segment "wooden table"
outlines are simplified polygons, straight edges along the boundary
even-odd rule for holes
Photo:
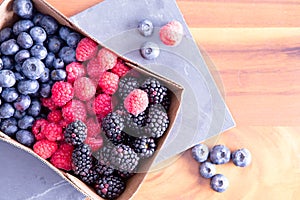
[[[232,163],[216,167],[217,171],[227,176],[230,182],[230,188],[225,192],[220,194],[209,189],[209,181],[201,178],[198,173],[199,164],[193,161],[190,150],[186,152],[172,164],[161,170],[150,173],[134,199],[186,199],[190,200],[201,199],[299,199],[300,193],[300,126],[300,8],[300,1],[294,0],[236,0],[232,1],[228,0],[178,0],[179,6],[183,13],[193,35],[205,55],[211,70],[223,92],[224,97],[237,123],[237,127],[224,133],[219,137],[206,142],[211,146],[216,143],[225,144],[232,150],[242,147],[247,147],[253,154],[253,163],[248,168],[237,168]],[[78,1],[74,0],[47,0],[55,7],[67,16],[75,14],[101,1],[95,0]]]

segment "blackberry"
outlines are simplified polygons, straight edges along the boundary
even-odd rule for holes
[[[68,125],[65,130],[64,137],[65,135],[65,141],[70,144],[74,146],[79,145],[83,143],[87,136],[87,127],[82,121],[78,120],[75,121],[69,124]]]
[[[166,111],[170,111],[169,110],[171,103],[171,98],[170,94],[168,94],[170,92],[167,92],[167,95],[165,96],[164,97],[161,103],[161,104]]]
[[[152,77],[150,77],[146,79],[140,88],[141,89],[145,91],[148,95],[150,105],[151,104],[158,104],[162,102],[164,97],[167,95],[167,89],[164,85],[163,87],[158,80]]]
[[[161,105],[156,105],[154,106],[150,106],[148,113],[147,119],[146,120],[146,124],[144,128],[145,132],[149,137],[158,138],[162,136],[167,129],[169,124],[169,119],[167,114],[161,107]]]
[[[117,198],[124,192],[125,188],[125,182],[120,178],[116,176],[111,175],[109,176],[104,176],[98,179],[94,187],[98,195],[102,197],[103,198],[112,200]]]
[[[120,144],[111,149],[110,158],[111,165],[116,169],[120,171],[131,172],[137,167],[139,159],[138,155],[135,153],[133,149],[132,150],[129,146],[122,144]]]
[[[89,171],[88,169],[88,173],[83,173],[80,175],[80,179],[87,184],[90,185],[94,184],[97,180],[98,180],[99,176],[98,172],[93,168],[92,167]]]
[[[136,138],[132,145],[133,150],[137,153],[141,160],[142,159],[148,158],[154,155],[156,149],[156,145],[154,140],[155,139],[143,136],[142,137]]]
[[[124,120],[121,116],[121,115],[116,112],[111,112],[113,113],[110,113],[103,119],[102,124],[102,128],[105,133],[106,137],[115,144],[117,144],[122,143],[122,142],[124,138],[124,133],[122,133],[122,131],[124,128]]]
[[[117,175],[123,179],[126,180],[132,177],[135,173],[130,172],[118,171],[117,169]]]
[[[126,131],[131,135],[137,137],[141,136],[145,134],[143,129],[146,123],[147,111],[147,110],[143,112],[135,116],[135,115],[128,113],[127,117],[125,118],[126,120]]]
[[[127,97],[129,93],[135,89],[139,88],[140,85],[138,79],[134,77],[125,77],[121,79],[120,79],[118,87],[118,93],[119,97],[123,100]]]
[[[72,155],[72,162],[73,170],[76,175],[85,176],[88,174],[92,166],[92,162],[91,149],[89,146],[90,145],[83,144],[79,146],[78,146],[73,150]]]
[[[111,152],[113,147],[114,149],[114,145],[111,143],[106,141],[103,143],[105,143],[103,147],[99,150],[97,152],[93,153],[93,156],[97,159],[99,164],[109,166],[111,166],[111,161],[110,163],[111,157]]]
[[[102,163],[100,160],[99,162],[95,167],[95,169],[98,174],[104,176],[102,175],[107,176],[113,174],[114,170],[111,166],[103,164]]]

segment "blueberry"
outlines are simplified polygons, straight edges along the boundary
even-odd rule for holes
[[[15,110],[14,116],[12,116],[16,119],[20,119],[22,118],[26,115],[26,111],[23,111]]]
[[[39,94],[40,92],[40,96],[44,98],[50,97],[51,93],[51,85],[49,84],[41,84]]]
[[[34,42],[38,43],[42,43],[46,40],[47,36],[46,32],[43,28],[38,26],[34,26],[34,27],[30,29],[30,34]]]
[[[13,32],[16,36],[20,34],[22,32],[27,32],[30,28],[34,26],[33,22],[30,20],[26,20],[26,19],[24,20],[20,20],[16,22],[13,26]]]
[[[22,18],[27,19],[31,18],[33,13],[33,5],[31,1],[32,0],[14,0],[13,7],[13,9],[14,13],[15,13]]]
[[[47,46],[49,51],[54,53],[58,53],[60,50],[62,46],[62,41],[56,36],[52,36],[54,37],[49,37],[48,39]]]
[[[66,78],[67,74],[66,76],[66,71],[62,69],[58,69],[56,70],[52,70],[51,73],[51,79],[55,81],[62,81]]]
[[[208,145],[202,144],[197,144],[199,145],[195,145],[192,149],[192,155],[194,159],[198,162],[205,162],[207,159],[209,154],[209,150],[207,146]]]
[[[28,115],[30,115],[34,117],[40,116],[39,115],[41,111],[41,105],[40,101],[36,100],[32,100],[31,104],[27,111]]]
[[[79,43],[80,39],[81,39],[81,35],[79,33],[74,32],[70,33],[67,37],[67,38],[66,42],[69,47],[76,48],[78,43]]]
[[[59,30],[59,34],[60,38],[66,41],[69,34],[71,33],[71,29],[66,26],[62,26]]]
[[[11,104],[9,103],[5,103],[1,105],[0,108],[0,118],[3,119],[12,117],[14,114],[15,110]]]
[[[18,68],[19,66],[20,68],[18,69],[17,70],[15,66],[15,69],[18,71],[21,70],[21,64],[27,59],[30,58],[30,52],[28,50],[22,49],[24,50],[21,50],[15,54],[15,60],[17,64],[19,64]]]
[[[52,68],[54,59],[55,59],[55,54],[51,52],[48,52],[48,54],[44,61],[46,67],[48,68]]]
[[[25,80],[25,76],[23,74],[19,72],[15,72],[15,77],[16,81],[20,81]]]
[[[6,119],[2,121],[1,120],[0,126],[0,130],[6,134],[7,135],[11,137],[14,137],[16,132],[18,131],[17,123],[16,119],[12,118],[7,118],[9,119]]]
[[[3,68],[4,69],[12,70],[14,66],[14,58],[10,56],[2,56]]]
[[[32,116],[26,115],[24,117],[18,120],[18,127],[21,129],[26,129],[31,128],[35,120]]]
[[[56,59],[55,58],[53,62],[53,66],[55,69],[59,69],[64,68],[64,62],[61,58],[57,58]]]
[[[213,164],[224,164],[230,161],[230,151],[226,146],[222,145],[217,145],[213,147],[210,152],[210,159]]]
[[[4,88],[1,94],[2,99],[7,102],[12,102],[16,100],[17,99],[19,95],[16,89],[14,88]]]
[[[16,81],[14,73],[10,70],[0,70],[0,87],[13,87],[11,86],[15,85]]]
[[[14,105],[15,109],[22,112],[28,109],[31,103],[31,98],[27,95],[20,95],[14,103]]]
[[[75,62],[76,60],[75,54],[76,54],[74,49],[70,47],[65,46],[65,47],[62,48],[59,53],[59,57],[63,60],[65,64],[68,64],[72,62]]]
[[[43,72],[41,76],[38,80],[42,83],[45,83],[49,81],[50,77],[50,70],[47,68],[45,68],[44,73]]]
[[[217,174],[213,176],[210,183],[211,187],[211,188],[217,192],[223,192],[227,189],[229,185],[229,181],[228,180],[224,175],[220,174]]]
[[[26,32],[22,32],[18,35],[17,40],[17,44],[21,47],[25,49],[30,49],[28,48],[32,47],[33,43],[33,40],[31,36]]]
[[[30,132],[26,130],[20,130],[16,132],[16,140],[20,143],[24,145],[29,147],[33,145],[35,140],[34,135]]]
[[[35,13],[33,19],[32,20],[35,25],[39,25],[40,21],[44,16],[44,14],[37,12],[39,13]]]
[[[21,94],[25,94],[24,95],[37,93],[39,88],[39,84],[37,80],[22,80],[24,81],[20,81],[17,86],[18,90]]]
[[[22,65],[22,71],[24,75],[28,78],[33,80],[36,79],[40,78],[44,72],[45,71],[45,67],[43,63],[39,59],[32,57],[24,61],[24,63]]]
[[[146,19],[144,20],[143,20],[139,23],[138,28],[139,32],[144,36],[147,37],[152,35],[154,30],[153,24],[150,20]]]
[[[0,59],[0,70],[4,69],[3,68],[3,62],[1,57]]]
[[[19,50],[20,49],[15,39],[10,39],[6,41],[1,44],[0,49],[2,54],[5,55],[12,55],[16,54]]]
[[[12,29],[8,27],[3,29],[0,31],[0,42],[3,42],[9,39],[11,39],[12,35]]]
[[[240,167],[244,167],[248,166],[251,162],[251,156],[252,158],[250,151],[248,149],[242,148],[237,150],[232,153],[232,160],[235,165]]]
[[[152,42],[145,42],[141,47],[140,52],[143,58],[147,59],[148,60],[154,59],[158,57],[160,53],[160,50],[158,45]]]
[[[211,164],[213,163],[207,162],[205,162],[201,164],[199,169],[200,175],[204,178],[209,178],[213,177],[216,173],[216,170],[215,165]]]
[[[58,24],[56,20],[52,17],[48,15],[44,15],[46,16],[43,16],[41,20],[39,21],[39,25],[45,29],[46,33],[50,35],[55,33],[56,32],[58,28]]]
[[[32,56],[42,60],[43,59],[45,59],[47,55],[47,49],[41,44],[37,44],[33,46],[30,50],[30,52]]]

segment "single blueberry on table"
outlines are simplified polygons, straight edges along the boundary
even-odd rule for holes
[[[64,68],[65,64],[64,66],[64,62],[61,58],[57,58],[55,59],[54,59],[53,63],[53,67],[56,69],[60,69]]]
[[[141,52],[142,57],[148,60],[151,60],[157,58],[159,56],[160,52],[159,46],[155,43],[151,42],[146,42],[141,46],[140,50],[140,54]]]
[[[72,31],[71,29],[66,26],[62,26],[59,30],[59,34],[60,38],[64,40],[65,41],[66,41],[68,36]]]
[[[12,87],[10,88],[4,88],[1,94],[2,99],[6,102],[10,103],[14,101],[18,98],[19,95],[16,89]]]
[[[150,20],[146,19],[143,20],[139,23],[138,28],[139,31],[143,36],[148,37],[152,35],[154,30],[154,28],[153,24]]]
[[[65,64],[69,64],[69,63],[77,61],[76,60],[76,54],[75,49],[67,46],[63,47],[59,52],[59,57],[63,60]]]
[[[2,70],[0,70],[0,87],[11,87],[15,85],[16,81],[15,76],[13,72],[14,71],[4,69]]]
[[[33,5],[31,1],[32,0],[14,0],[13,5],[13,9],[14,13],[15,13],[20,17],[26,19],[30,19],[32,17],[33,13]]]
[[[226,191],[229,185],[229,181],[228,180],[224,175],[220,174],[217,174],[213,176],[210,183],[212,189],[217,192],[222,192]]]
[[[54,53],[58,53],[60,50],[63,44],[63,43],[60,38],[56,36],[51,36],[53,37],[49,37],[47,41],[47,47],[49,51],[50,52]]]
[[[31,20],[23,19],[24,20],[20,20],[16,22],[13,26],[13,32],[15,36],[17,36],[22,32],[26,32],[35,25],[33,23]]]
[[[32,116],[26,115],[24,117],[18,120],[18,127],[21,129],[26,129],[31,128],[35,120]]]
[[[213,164],[224,164],[230,161],[231,153],[229,149],[224,145],[216,145],[211,149],[210,154],[210,159]]]
[[[252,158],[250,151],[248,149],[242,148],[237,150],[232,153],[232,160],[235,165],[239,167],[244,167],[248,166],[251,162],[251,156]]]
[[[26,32],[22,32],[18,35],[17,40],[17,44],[24,49],[28,49],[32,47],[33,43],[33,40],[31,36]]]
[[[17,120],[14,118],[12,117],[1,121],[0,126],[0,130],[7,135],[11,137],[15,137],[15,134],[18,130],[17,124]]]
[[[15,111],[14,107],[9,103],[5,103],[1,105],[0,108],[0,119],[5,119],[9,118],[13,116]]]
[[[19,50],[20,49],[15,39],[10,39],[6,41],[2,43],[1,42],[0,49],[2,54],[5,55],[15,55]]]
[[[37,93],[39,89],[39,82],[36,80],[22,80],[24,81],[20,81],[17,86],[18,90],[21,94],[25,94],[24,95]]]
[[[49,68],[45,68],[44,73],[43,72],[41,76],[38,80],[40,81],[38,82],[44,83],[48,82],[50,79],[50,72]]]
[[[14,68],[18,71],[21,71],[21,65],[26,59],[30,58],[30,52],[28,50],[22,49],[24,50],[21,50],[15,54],[15,60],[18,65],[19,63],[20,68],[18,69]]]
[[[37,26],[35,26],[31,28],[29,33],[30,33],[31,36],[33,41],[38,44],[42,43],[47,39],[47,35],[45,30],[41,27]]]
[[[209,162],[205,162],[201,164],[199,169],[200,175],[204,178],[209,178],[213,177],[216,174],[216,170],[215,165]]]
[[[7,27],[7,28],[2,29],[0,32],[0,42],[3,42],[9,39],[11,39],[12,35],[12,28]]]
[[[39,100],[32,100],[31,104],[29,108],[27,110],[28,115],[31,115],[33,117],[38,117],[41,111],[41,104]]]
[[[58,69],[56,70],[52,70],[51,73],[51,79],[54,81],[61,81],[65,80],[66,76],[67,76],[66,71],[62,69]]]
[[[33,46],[30,50],[30,52],[32,56],[37,58],[41,60],[46,58],[47,54],[48,53],[46,48],[41,44],[37,44]]]
[[[32,57],[24,61],[24,63],[22,65],[22,73],[28,78],[33,80],[37,79],[41,77],[45,70],[45,66],[42,61],[41,62],[38,58]]]
[[[192,155],[194,159],[198,162],[205,162],[207,159],[209,155],[209,149],[207,145],[203,144],[199,144],[195,145],[192,149]]]
[[[80,39],[81,39],[81,35],[79,33],[74,32],[70,33],[67,37],[67,38],[66,42],[69,47],[76,48],[78,43],[79,43]]]
[[[24,145],[29,147],[33,145],[35,140],[34,136],[30,131],[24,130],[19,130],[18,132],[17,130],[16,136],[16,140],[20,143]]]
[[[19,96],[14,103],[14,108],[17,110],[22,112],[28,109],[31,103],[31,99],[29,95],[19,95]]]
[[[52,35],[53,34],[57,31],[58,27],[58,22],[52,17],[48,15],[45,15],[40,19],[39,24],[43,29],[44,27],[44,29],[48,35]]]

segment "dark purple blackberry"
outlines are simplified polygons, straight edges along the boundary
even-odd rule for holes
[[[170,107],[171,103],[171,98],[170,94],[168,94],[163,98],[163,102],[162,100],[161,104],[166,111],[168,111]]]
[[[124,191],[126,186],[124,181],[120,178],[116,176],[111,175],[109,176],[104,176],[99,178],[94,186],[95,189],[97,194],[103,198],[106,199],[112,200],[118,198]]]
[[[123,101],[126,97],[127,97],[129,93],[135,89],[139,88],[140,85],[138,79],[134,77],[125,77],[121,79],[120,79],[118,87],[118,94]]]
[[[131,172],[137,167],[139,159],[138,155],[135,153],[133,149],[132,150],[129,146],[122,144],[120,144],[111,149],[110,160],[111,164],[115,169],[126,172]]]
[[[165,86],[161,85],[159,81],[156,79],[152,77],[150,77],[146,79],[140,88],[148,94],[149,102],[151,104],[158,104],[162,102],[164,97],[167,95],[167,89]]]
[[[132,177],[135,173],[129,172],[120,171],[116,170],[117,171],[117,175],[123,179],[126,180]]]
[[[143,137],[136,138],[132,145],[133,150],[137,153],[141,160],[142,159],[148,158],[154,155],[156,149],[156,145],[154,139],[152,138],[147,137],[143,136]]]
[[[143,129],[146,123],[147,114],[147,110],[143,112],[135,116],[135,115],[128,113],[128,114],[125,119],[126,119],[126,133],[132,136],[137,137],[143,136],[145,134],[144,129]]]
[[[93,153],[93,155],[99,164],[109,166],[111,166],[111,152],[113,147],[114,149],[114,145],[111,142],[104,140],[104,144],[103,147],[96,152]]]
[[[69,124],[68,125],[65,130],[64,137],[65,135],[65,141],[70,144],[74,146],[79,145],[83,143],[87,136],[87,127],[82,121],[78,120],[75,121]]]
[[[111,112],[113,113],[109,113],[102,121],[102,128],[105,133],[106,137],[115,144],[119,144],[123,142],[124,138],[124,134],[122,131],[124,128],[124,120],[122,116],[116,112]]]
[[[108,165],[102,164],[101,165],[101,161],[99,161],[97,165],[96,164],[95,169],[98,174],[104,176],[102,175],[106,176],[111,175],[114,171],[114,169]]]
[[[144,128],[145,132],[149,137],[158,138],[162,136],[167,129],[169,125],[169,119],[167,113],[163,110],[161,105],[153,105],[155,106],[150,106],[148,113],[147,119],[146,120],[146,124]]]
[[[73,150],[72,155],[72,162],[73,170],[76,175],[85,176],[88,174],[92,166],[92,162],[91,149],[89,146],[90,145],[83,144],[79,146],[78,146]]]
[[[80,179],[87,184],[90,185],[94,184],[98,179],[99,178],[99,174],[98,173],[95,169],[91,168],[92,169],[88,170],[88,173],[81,173],[80,175]]]

